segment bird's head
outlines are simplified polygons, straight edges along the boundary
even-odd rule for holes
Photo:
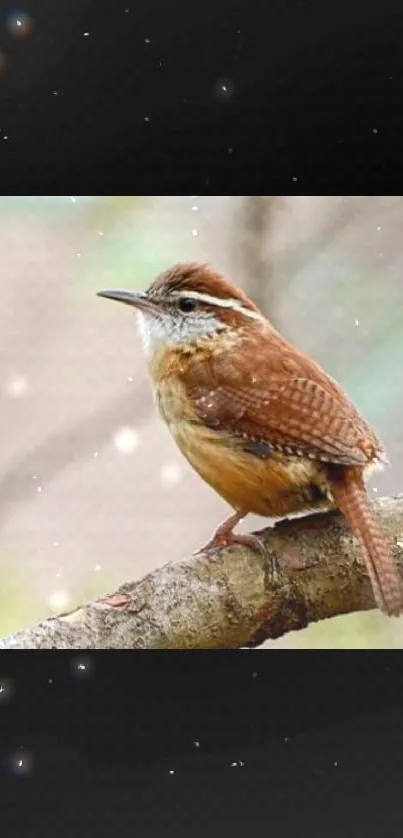
[[[242,290],[229,283],[221,274],[208,265],[194,262],[186,262],[177,264],[159,275],[146,291],[110,290],[98,292],[98,295],[124,303],[135,308],[138,315],[140,331],[146,350],[150,352],[164,345],[180,344],[185,345],[201,339],[212,337],[226,330],[246,329],[254,324],[265,322],[265,319],[257,307]]]

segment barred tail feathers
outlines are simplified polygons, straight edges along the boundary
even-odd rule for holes
[[[364,481],[363,474],[359,468],[344,469],[338,476],[332,474],[331,481],[331,490],[336,504],[345,517],[354,533],[358,538],[362,547],[368,574],[370,578],[375,600],[380,610],[389,615],[397,616],[403,612],[403,586],[396,563],[388,547],[387,540],[378,523],[373,516]]]

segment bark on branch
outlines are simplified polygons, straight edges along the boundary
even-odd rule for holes
[[[71,612],[51,619],[0,641],[0,649],[78,649],[135,648],[160,649],[231,648],[258,645],[268,638],[276,638],[292,630],[302,629],[311,623],[337,615],[374,608],[374,601],[358,544],[339,513],[330,512],[282,522],[261,532],[267,553],[260,556],[245,548],[221,549],[210,555],[200,554],[178,563],[165,565],[138,581],[125,584],[112,594],[90,602]],[[380,499],[373,503],[375,513],[381,520],[403,574],[403,494],[393,498]]]

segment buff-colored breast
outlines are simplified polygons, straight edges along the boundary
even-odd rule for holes
[[[242,441],[228,434],[218,433],[201,424],[186,397],[184,388],[179,379],[168,378],[160,382],[156,392],[160,412],[180,450],[198,474],[231,506],[235,509],[270,517],[280,517],[293,512],[329,505],[329,500],[321,499],[317,487],[326,491],[327,483],[319,465],[308,458],[286,456],[275,452],[272,457],[264,460],[242,450]]]

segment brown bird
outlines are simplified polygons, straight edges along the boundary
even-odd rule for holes
[[[238,543],[258,549],[262,546],[257,536],[234,534],[234,527],[248,512],[277,519],[293,513],[332,507],[339,507],[361,544],[376,603],[384,613],[396,615],[403,611],[403,592],[399,573],[380,527],[373,516],[364,483],[371,470],[388,462],[380,441],[345,393],[319,366],[280,335],[251,300],[208,264],[180,263],[158,276],[146,292],[107,290],[98,294],[135,307],[159,411],[181,451],[200,476],[236,511],[218,527],[204,549]]]

